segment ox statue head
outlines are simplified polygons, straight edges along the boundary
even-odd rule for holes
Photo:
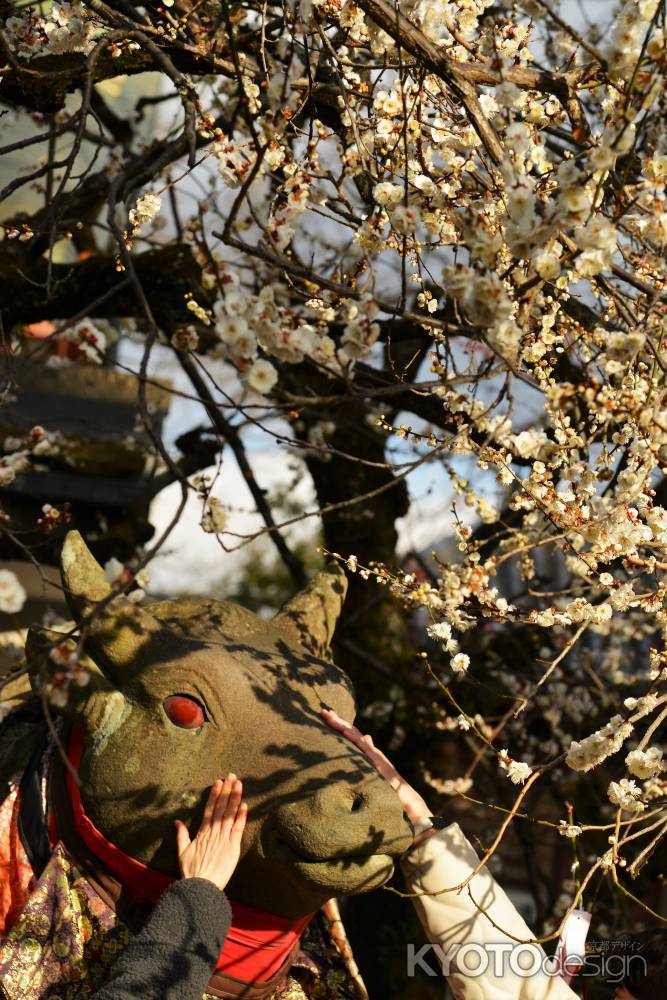
[[[232,770],[242,779],[249,812],[240,862],[228,891],[239,901],[295,920],[333,896],[363,892],[382,885],[392,873],[394,857],[407,848],[412,836],[396,794],[354,746],[326,727],[318,715],[321,707],[331,707],[344,717],[354,717],[350,679],[326,657],[345,593],[345,575],[336,566],[321,572],[269,622],[233,603],[192,597],[140,607],[121,596],[113,598],[103,571],[77,532],[69,532],[62,551],[62,579],[70,609],[81,626],[90,684],[71,690],[68,708],[84,731],[86,748],[79,770],[85,811],[100,831],[126,853],[168,874],[178,875],[173,819],[183,818],[196,832],[210,784]],[[33,627],[28,638],[28,656],[34,671],[44,677],[44,664],[55,665],[43,652],[58,636]]]

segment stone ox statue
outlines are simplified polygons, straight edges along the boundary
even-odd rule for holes
[[[173,819],[183,818],[195,833],[211,783],[231,770],[242,778],[249,812],[241,860],[227,891],[239,903],[295,922],[312,913],[333,896],[366,892],[383,884],[392,874],[393,860],[412,840],[397,796],[358,750],[323,724],[318,711],[328,705],[349,719],[355,714],[350,680],[329,658],[329,644],[347,587],[343,572],[335,566],[321,572],[269,622],[230,602],[196,598],[167,601],[141,607],[112,594],[103,572],[78,533],[69,532],[62,551],[63,586],[73,616],[80,625],[90,683],[72,688],[63,714],[79,733],[84,745],[78,768],[81,806],[96,829],[116,848],[160,873],[178,875]],[[32,685],[38,691],[51,672],[63,669],[49,654],[58,636],[33,626],[26,645]],[[16,764],[17,742],[11,743],[11,715],[0,732],[0,776],[7,783]],[[60,862],[72,885],[85,884],[86,865],[72,868],[65,846]],[[11,940],[22,915],[9,913],[5,943],[0,946],[0,980],[4,946]],[[118,934],[118,921],[110,919],[92,935]],[[58,764],[51,740],[44,773]],[[51,992],[27,991],[18,985],[16,995],[51,996]],[[0,823],[0,841],[8,836],[7,815]],[[51,781],[44,802],[48,821]],[[24,897],[32,901],[24,875]]]

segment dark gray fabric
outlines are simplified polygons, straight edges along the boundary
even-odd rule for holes
[[[142,930],[125,949],[115,967],[112,979],[94,995],[95,1000],[200,1000],[211,976],[231,923],[231,908],[225,895],[210,880],[199,878],[177,880],[163,894]]]

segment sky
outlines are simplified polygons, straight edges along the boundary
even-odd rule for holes
[[[152,561],[149,592],[156,595],[174,592],[208,593],[228,578],[236,578],[247,561],[273,549],[266,535],[248,544],[232,535],[248,535],[262,528],[263,523],[256,511],[246,483],[229,451],[224,449],[222,467],[204,470],[216,478],[213,492],[228,508],[227,530],[220,543],[215,535],[205,533],[200,526],[202,504],[192,491],[178,524],[159,553]],[[422,465],[409,476],[408,483],[412,501],[408,515],[398,521],[400,551],[427,549],[450,532],[452,490],[449,480],[439,464]],[[283,446],[276,445],[270,435],[254,430],[244,436],[248,455],[259,486],[272,492],[293,482],[296,467],[303,473],[289,495],[307,510],[316,510],[312,482],[303,464]],[[203,407],[195,401],[174,396],[163,429],[163,437],[168,448],[173,449],[175,440],[181,433],[208,421]],[[172,520],[181,496],[180,484],[173,484],[159,493],[152,504],[150,519],[155,529],[154,542]],[[149,367],[149,373],[171,381],[173,389],[192,393],[186,377],[168,350],[158,348]],[[123,342],[119,359],[129,369],[138,370],[142,349],[140,344]],[[287,538],[309,538],[317,530],[317,519],[313,517],[287,529]],[[221,363],[212,362],[216,377],[232,388],[236,380]]]

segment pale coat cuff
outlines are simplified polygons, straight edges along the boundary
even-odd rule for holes
[[[431,967],[440,959],[455,1000],[576,1000],[576,995],[559,975],[543,972],[546,954],[538,944],[519,945],[535,937],[504,891],[484,866],[462,891],[444,891],[463,883],[480,860],[458,825],[454,823],[426,838],[403,856],[401,863],[408,891],[432,894],[413,897],[413,902],[429,942],[442,948],[442,952],[426,956]],[[477,975],[463,970],[473,968],[488,959],[486,971]],[[464,945],[471,945],[460,956],[460,968],[454,958],[455,950]],[[523,976],[516,965],[520,955],[520,968],[536,968],[531,975]],[[503,944],[513,945],[513,953],[496,947]]]

